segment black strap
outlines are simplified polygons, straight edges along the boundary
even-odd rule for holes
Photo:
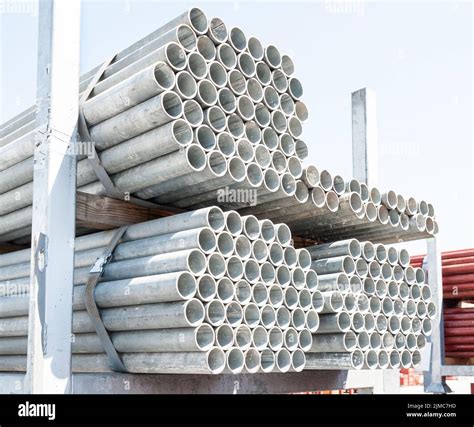
[[[116,230],[116,231],[108,245],[101,256],[96,260],[90,271],[86,285],[83,299],[86,309],[93,324],[97,334],[108,356],[111,369],[118,372],[128,372],[114,346],[109,334],[104,325],[98,308],[96,303],[94,294],[96,286],[102,276],[106,266],[112,258],[114,250],[129,226],[124,226]]]
[[[97,83],[102,77],[107,67],[116,59],[116,54],[103,63],[89,83],[86,89],[82,94],[79,103],[78,131],[82,140],[89,143],[92,151],[92,156],[87,157],[89,162],[101,184],[105,187],[106,196],[116,199],[128,201],[141,206],[152,208],[161,207],[153,203],[133,197],[118,190],[115,186],[107,171],[105,169],[102,164],[99,156],[95,149],[95,146],[90,135],[87,123],[83,113],[84,104],[89,98]]]

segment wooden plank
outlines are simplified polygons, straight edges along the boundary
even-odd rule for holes
[[[306,238],[299,236],[293,236],[293,244],[296,249],[303,248],[310,246],[317,245],[319,241],[312,239]]]
[[[101,230],[112,229],[125,225],[138,223],[148,221],[154,219],[173,215],[177,213],[174,208],[149,208],[141,206],[125,201],[114,199],[107,197],[77,192],[76,201],[76,226],[86,228]]]
[[[0,246],[0,254],[4,254],[17,251],[20,250],[25,249],[29,247],[29,245],[18,245],[5,243],[1,243]]]

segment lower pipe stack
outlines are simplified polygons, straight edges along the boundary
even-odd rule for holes
[[[410,267],[407,251],[353,239],[299,249],[293,247],[290,229],[285,224],[211,207],[129,226],[95,290],[95,300],[101,311],[102,320],[127,370],[134,373],[231,374],[301,371],[305,369],[382,369],[418,366],[436,311],[422,269]],[[0,256],[0,371],[24,371],[26,366],[29,298],[29,249]],[[90,268],[102,254],[114,232],[106,231],[76,238],[72,334],[73,371],[78,372],[105,372],[110,370],[108,360],[84,305],[83,298]]]
[[[316,274],[311,269],[311,258],[305,249],[295,250],[291,243],[291,234],[287,226],[249,216],[241,216],[233,211],[224,213],[218,208],[212,207],[130,226],[125,234],[95,291],[95,296],[105,326],[128,371],[135,373],[166,373],[201,374],[275,372],[301,371],[306,363],[304,351],[312,345],[312,333],[318,329],[319,316],[310,303],[318,285]],[[26,367],[29,287],[29,250],[0,255],[0,271],[2,296],[0,300],[0,371],[24,371]],[[112,233],[102,232],[77,238],[76,245],[72,335],[73,372],[105,372],[110,370],[107,357],[85,309],[83,298],[88,272],[97,257],[101,255]]]
[[[319,283],[319,290],[313,297],[313,307],[319,306],[320,326],[313,336],[313,343],[306,357],[306,369],[380,369],[417,367],[421,361],[421,352],[426,344],[426,336],[431,335],[431,321],[436,315],[436,308],[431,299],[430,289],[425,282],[425,275],[421,268],[414,268],[409,265],[410,256],[405,249],[398,250],[394,247],[349,239],[336,242],[307,247],[312,259],[312,267],[318,275]]]

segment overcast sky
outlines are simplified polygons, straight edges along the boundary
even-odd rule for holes
[[[400,193],[429,201],[434,204],[439,222],[441,248],[447,250],[474,247],[473,206],[473,142],[472,121],[473,111],[472,80],[473,16],[470,2],[362,2],[328,1],[322,2],[268,1],[230,2],[138,1],[116,0],[112,1],[82,1],[81,71],[86,71],[104,60],[114,52],[132,43],[191,6],[201,6],[208,16],[221,16],[229,26],[238,25],[249,35],[255,35],[265,43],[272,43],[294,58],[296,73],[304,85],[304,100],[310,109],[310,118],[304,128],[304,137],[310,148],[310,161],[321,169],[326,168],[347,178],[352,175],[351,154],[351,92],[366,86],[376,90],[379,147],[378,166],[378,184],[381,189],[392,189]],[[6,1],[1,16],[1,100],[0,123],[34,104],[36,84],[37,20],[35,2],[20,2],[15,5]],[[424,245],[416,244],[411,250],[423,251]]]

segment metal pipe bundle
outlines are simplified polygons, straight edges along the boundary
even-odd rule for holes
[[[136,373],[205,373],[274,372],[301,371],[305,364],[305,352],[312,344],[312,334],[319,327],[319,317],[311,302],[318,286],[317,276],[310,266],[310,254],[304,249],[295,250],[291,243],[291,234],[287,226],[230,211],[224,214],[220,208],[212,207],[129,226],[95,290],[95,300],[101,311],[102,320],[127,369]],[[29,249],[0,256],[0,371],[24,370],[26,365],[29,298]],[[76,238],[75,246],[75,264],[72,332],[73,371],[82,372],[109,371],[107,357],[84,305],[85,284],[91,267],[104,250],[114,231],[107,231]],[[279,250],[282,254],[281,259],[276,255]]]
[[[248,38],[239,27],[228,28],[220,18],[208,19],[200,9],[192,8],[145,38],[119,53],[82,107],[94,146],[104,167],[119,191],[161,204],[195,209],[216,204],[229,209],[245,208],[254,204],[255,197],[261,198],[261,203],[293,197],[302,185],[302,161],[307,155],[306,144],[301,140],[302,124],[308,117],[307,108],[301,100],[303,86],[295,76],[292,59],[271,45],[264,47],[256,37]],[[0,133],[0,241],[20,242],[30,235],[33,187],[33,153],[35,130],[35,107],[3,124]],[[80,191],[105,196],[106,190],[98,180],[86,156],[91,153],[86,144],[80,146],[85,152],[73,153],[78,155],[77,186]],[[97,68],[81,76],[80,89],[84,91]]]
[[[364,239],[368,238],[373,242],[385,243],[400,240],[410,240],[428,237],[437,233],[438,228],[432,205],[423,201],[418,203],[412,198],[405,198],[391,191],[382,195],[377,188],[370,189],[364,184],[354,179],[347,183],[338,175],[333,175],[327,170],[320,171],[312,165],[304,168],[299,189],[294,196],[269,202],[264,201],[256,206],[245,208],[243,213],[253,213],[259,217],[286,222],[294,233],[302,237],[330,242],[352,237]],[[391,204],[394,200],[398,200],[398,205]]]
[[[450,308],[446,307],[443,312],[444,324],[445,357],[462,358],[470,358],[474,357],[474,308],[464,307],[458,307]]]
[[[368,242],[360,242],[354,238],[340,241],[307,247],[312,259],[312,267],[318,275],[319,283],[319,292],[313,296],[313,308],[319,311],[320,327],[313,334],[313,345],[308,349],[306,369],[381,369],[417,366],[421,360],[421,350],[426,346],[426,336],[431,335],[431,321],[436,315],[436,308],[431,299],[430,287],[425,283],[425,276],[423,270],[409,265],[410,257],[406,250]]]
[[[305,237],[317,237],[321,240],[329,242],[349,238],[369,239],[375,243],[384,243],[396,241],[400,239],[405,241],[432,236],[438,232],[438,227],[433,206],[425,201],[418,202],[412,197],[407,198],[391,190],[385,193],[376,188],[369,188],[364,184],[354,179],[342,185],[343,191],[337,191],[341,178],[337,175],[333,177],[326,171],[321,171],[321,187],[338,192],[339,198],[339,210],[336,215],[316,215],[320,218],[306,217],[299,221],[295,219],[290,225],[293,232],[298,233]],[[323,172],[325,177],[326,184],[323,184]]]

